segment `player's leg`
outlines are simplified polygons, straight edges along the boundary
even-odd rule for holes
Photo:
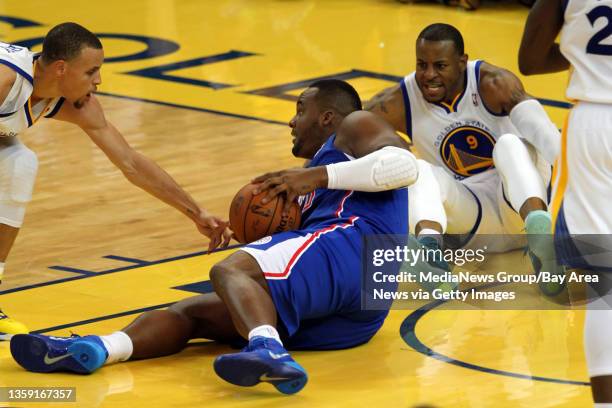
[[[422,160],[418,160],[419,170],[419,177],[416,182],[409,187],[409,215],[415,239],[411,235],[409,245],[416,249],[421,248],[426,250],[437,251],[444,246],[443,233],[458,234],[467,234],[473,229],[478,217],[478,204],[472,193],[460,182],[456,180],[441,168]],[[426,262],[418,262],[411,266],[405,263],[403,270],[411,270],[417,272],[424,270],[430,270],[435,273],[442,274],[450,270],[450,265],[440,257],[427,257]],[[431,291],[440,287],[438,284],[431,284],[427,282],[420,282],[424,288]],[[443,289],[448,290],[454,288],[445,283]]]
[[[34,334],[22,334],[14,336],[11,341],[11,352],[16,361],[27,370],[37,372],[71,371],[81,373],[91,373],[103,365],[131,359],[154,358],[176,353],[182,350],[192,338],[202,338],[229,342],[241,338],[232,323],[227,307],[215,293],[208,293],[180,301],[166,310],[150,311],[140,316],[123,330],[102,336],[92,335],[81,337],[76,336],[63,338]]]
[[[5,263],[14,243],[24,219],[26,206],[31,199],[38,166],[38,162],[35,154],[14,138],[0,141],[0,283],[1,283],[5,267]],[[0,308],[0,340],[7,340],[11,335],[28,332],[27,328],[22,324],[8,317]]]
[[[504,134],[497,141],[493,154],[496,167],[500,173],[502,184],[499,188],[498,201],[503,222],[508,232],[518,235],[525,231],[529,248],[529,254],[535,274],[544,271],[559,275],[564,275],[564,269],[557,263],[552,234],[553,224],[551,215],[548,211],[547,187],[550,183],[551,167],[536,151],[534,147],[524,142],[514,134]],[[565,285],[557,283],[549,283],[541,282],[540,287],[542,292],[548,296],[556,296],[564,290]]]
[[[215,360],[214,367],[217,374],[225,380],[233,384],[243,386],[252,386],[262,382],[270,382],[282,393],[290,394],[298,392],[305,386],[307,379],[306,371],[295,362],[283,346],[277,327],[277,310],[261,267],[257,260],[249,253],[240,250],[214,266],[211,272],[211,280],[216,292],[226,305],[234,325],[239,333],[249,341],[247,347],[240,352],[220,356]],[[278,261],[286,260],[295,249],[296,241],[304,242],[303,237],[288,233],[275,236],[278,247],[276,252],[273,247],[261,256],[268,259],[280,255]],[[278,238],[280,236],[294,238],[294,243],[289,239]],[[288,245],[283,245],[286,240]]]
[[[587,306],[584,331],[584,343],[585,353],[594,402],[597,408],[602,404],[612,404],[612,356],[610,342],[612,335],[612,273],[601,273],[599,284],[594,284],[589,287],[591,301]]]

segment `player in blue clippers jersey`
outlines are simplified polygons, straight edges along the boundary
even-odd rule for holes
[[[357,346],[370,340],[382,325],[389,310],[361,310],[361,269],[362,241],[366,234],[408,234],[408,189],[393,189],[409,185],[416,180],[416,160],[386,121],[369,112],[361,111],[361,100],[349,83],[337,80],[324,80],[312,84],[299,96],[296,114],[289,124],[294,138],[293,155],[311,160],[314,174],[332,167],[342,173],[348,165],[353,176],[312,187],[302,201],[304,215],[301,229],[277,234],[247,245],[214,266],[210,274],[214,292],[189,298],[175,304],[168,309],[146,312],[123,330],[109,335],[62,338],[32,334],[14,336],[11,342],[11,352],[16,361],[27,370],[38,372],[66,371],[91,373],[103,365],[119,361],[165,356],[181,351],[190,339],[205,338],[233,344],[248,339],[248,345],[240,352],[218,356],[214,363],[215,372],[226,381],[240,386],[252,386],[262,382],[272,383],[281,393],[292,394],[301,390],[307,382],[307,372],[292,358],[287,349],[331,350]],[[362,174],[374,158],[376,171],[369,174]],[[309,184],[313,179],[304,179],[304,184]]]

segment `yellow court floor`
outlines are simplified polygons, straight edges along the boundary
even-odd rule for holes
[[[100,35],[106,55],[99,98],[109,118],[135,148],[154,159],[210,211],[226,217],[228,205],[237,190],[259,173],[302,164],[291,156],[287,122],[293,114],[295,97],[313,79],[330,76],[348,79],[365,99],[415,69],[414,40],[421,29],[433,22],[452,23],[463,33],[470,58],[484,59],[517,72],[517,51],[527,9],[510,1],[487,3],[473,14],[432,4],[405,5],[389,0],[274,1],[270,0],[147,0],[90,2],[57,0],[53,2],[0,0],[0,41],[22,43],[39,50],[42,37],[56,23],[75,20]],[[7,342],[0,343],[0,387],[77,387],[77,402],[53,404],[58,407],[280,406],[499,407],[579,407],[591,405],[582,347],[582,313],[565,311],[474,311],[427,308],[416,310],[393,310],[380,332],[369,344],[345,351],[295,353],[295,358],[309,371],[309,385],[295,397],[280,396],[269,386],[243,390],[223,383],[212,371],[213,357],[230,349],[224,345],[198,341],[176,356],[109,366],[90,376],[61,374],[41,375],[25,372],[11,359]],[[207,274],[211,266],[233,250],[204,254],[205,240],[185,217],[130,185],[79,129],[49,120],[27,131],[21,139],[39,155],[40,166],[35,193],[0,287],[0,307],[35,331],[59,335],[105,333],[122,328],[138,314],[211,289]],[[555,123],[561,127],[568,105],[563,96],[566,77],[562,74],[523,79],[529,93],[541,99]],[[521,253],[502,255],[499,261],[530,268]],[[0,402],[0,406],[39,406],[43,404]]]

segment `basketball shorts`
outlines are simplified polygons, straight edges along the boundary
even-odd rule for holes
[[[389,310],[366,311],[361,309],[361,260],[363,235],[374,233],[355,216],[321,228],[286,232],[269,236],[245,246],[241,250],[251,255],[258,263],[265,277],[279,317],[279,331],[286,346],[291,349],[308,349],[323,350],[349,348],[369,341],[382,325]]]
[[[609,209],[612,198],[612,105],[582,102],[578,102],[570,112],[562,135],[561,157],[557,162],[554,182],[552,212],[556,216],[555,237],[558,257],[561,263],[572,267],[612,271],[612,216]]]

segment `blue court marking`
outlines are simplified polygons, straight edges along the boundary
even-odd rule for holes
[[[284,122],[257,117],[232,113],[197,107],[186,105],[172,103],[155,100],[129,96],[105,92],[96,92],[96,94],[141,102],[145,102],[158,105],[183,109],[219,115],[240,119],[259,121],[260,122],[287,126],[287,122]]]
[[[499,375],[522,379],[561,384],[586,386],[590,386],[590,382],[559,379],[546,377],[534,376],[489,368],[462,361],[443,355],[428,347],[417,337],[416,330],[416,326],[418,322],[426,313],[448,301],[446,300],[438,300],[425,305],[411,313],[402,323],[400,327],[400,335],[406,344],[418,352],[424,355],[446,363],[486,373]],[[476,288],[479,290],[497,285],[498,284],[489,284]]]
[[[93,276],[97,275],[97,273],[93,271],[89,271],[77,268],[62,266],[58,265],[54,265],[47,268],[50,269],[75,273],[86,276]]]
[[[43,287],[62,283],[76,280],[85,279],[108,274],[115,273],[151,265],[154,265],[192,257],[204,255],[208,253],[208,251],[201,251],[197,252],[149,262],[145,265],[141,265],[139,264],[118,268],[97,272],[93,274],[82,275],[66,278],[45,282],[8,289],[0,292],[0,295],[2,295],[36,288]],[[236,244],[223,249],[217,249],[210,252],[213,253],[220,252],[241,247],[243,244]]]
[[[141,260],[139,259],[126,257],[115,255],[106,255],[102,257],[104,258],[116,260],[117,260],[129,263],[132,263],[142,265],[147,265],[150,263],[147,261]]]
[[[149,311],[168,307],[176,302],[171,302],[162,304],[135,309],[108,315],[101,316],[97,317],[51,327],[36,330],[32,333],[43,333],[70,328],[83,325],[130,315],[142,313]],[[173,287],[172,289],[184,290],[201,294],[209,293],[213,292],[213,287],[211,282],[209,280]]]
[[[209,293],[214,291],[211,281],[207,280],[208,281],[202,281],[188,284],[174,287],[172,289],[182,290],[202,294]]]

